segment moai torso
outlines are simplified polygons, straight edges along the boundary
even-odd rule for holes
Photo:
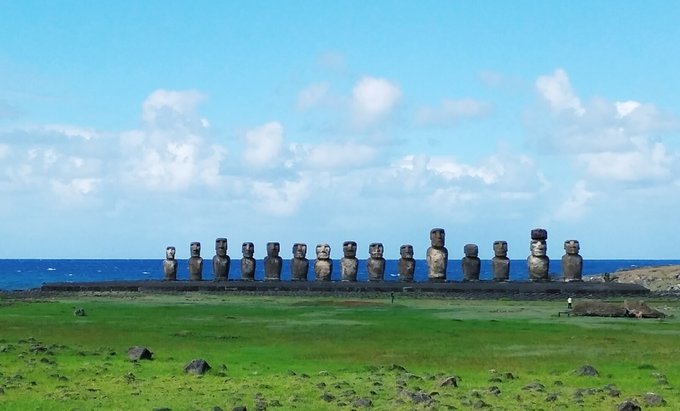
[[[531,281],[549,281],[549,259],[547,255],[547,232],[543,229],[534,229],[531,233],[531,239],[530,247],[531,253],[527,260],[529,279]]]
[[[478,256],[478,246],[475,244],[466,244],[464,247],[464,256],[461,262],[462,269],[463,275],[463,281],[478,281],[480,274],[481,262]]]
[[[243,256],[241,260],[241,276],[242,280],[247,281],[254,281],[255,277],[256,261],[253,256],[254,256],[254,244],[251,242],[244,242],[242,245],[242,254]]]
[[[202,279],[203,260],[200,256],[201,247],[200,242],[192,242],[190,246],[190,257],[188,262],[189,274],[189,281],[201,281]]]
[[[446,281],[446,274],[448,262],[448,251],[445,246],[445,234],[444,229],[436,228],[431,230],[430,234],[431,246],[428,248],[426,257],[428,266],[428,277],[429,281]]]
[[[166,258],[163,262],[164,280],[169,281],[175,281],[177,278],[177,269],[178,263],[175,257],[176,250],[174,246],[170,246],[166,248]]]
[[[316,246],[316,259],[314,263],[314,267],[315,275],[317,281],[331,281],[332,267],[333,266],[332,261],[330,258],[330,252],[331,250],[329,244],[320,244]]]
[[[495,241],[493,245],[494,253],[495,255],[492,260],[492,264],[493,280],[497,282],[505,281],[509,281],[510,267],[510,260],[507,256],[508,248],[506,241]]]
[[[230,268],[230,258],[227,254],[227,250],[228,246],[226,238],[217,238],[215,244],[216,255],[212,258],[213,272],[213,276],[215,281],[227,281]]]
[[[413,257],[414,254],[412,245],[408,244],[400,246],[400,258],[398,261],[398,268],[400,281],[409,282],[414,281],[414,276],[416,260]]]
[[[385,259],[383,258],[384,248],[382,243],[371,243],[369,246],[369,255],[370,257],[367,261],[368,281],[384,281],[385,264]]]
[[[291,272],[291,281],[307,281],[308,272],[309,268],[309,262],[306,256],[307,249],[307,245],[302,243],[295,243],[292,250],[293,255],[290,266]]]
[[[281,278],[282,263],[282,259],[279,255],[280,251],[280,244],[277,242],[268,242],[267,245],[267,255],[264,260],[265,280],[270,281],[279,281]]]
[[[562,258],[562,269],[564,280],[569,282],[574,281],[582,281],[582,274],[583,258],[579,255],[580,247],[580,243],[576,240],[567,240],[564,244],[565,254]]]
[[[358,264],[358,260],[356,257],[357,243],[353,241],[347,241],[343,243],[343,257],[340,262],[341,268],[341,281],[350,281],[352,282],[357,281]]]

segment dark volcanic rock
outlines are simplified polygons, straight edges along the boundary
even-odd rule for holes
[[[372,402],[370,399],[364,398],[357,398],[352,402],[352,406],[358,408],[368,408],[373,406]]]
[[[540,392],[544,391],[545,387],[544,385],[539,382],[533,382],[524,386],[522,389],[528,391],[533,391]]]
[[[645,404],[649,406],[661,406],[666,404],[666,401],[659,395],[655,393],[649,393],[645,394],[644,399]]]
[[[183,368],[186,373],[190,373],[198,375],[202,375],[212,368],[205,360],[201,359],[194,359]]]
[[[128,349],[127,356],[130,361],[148,360],[152,360],[153,353],[145,347],[136,346]]]
[[[441,381],[439,384],[440,388],[441,387],[449,386],[458,387],[457,382],[457,378],[454,376],[449,376]]]
[[[247,410],[246,406],[237,406],[232,408],[232,411],[247,411]]]
[[[617,411],[641,411],[641,407],[636,403],[632,401],[628,400],[622,403],[617,407]]]
[[[576,374],[580,376],[599,376],[599,373],[593,366],[589,365],[583,365],[580,369],[576,371]]]

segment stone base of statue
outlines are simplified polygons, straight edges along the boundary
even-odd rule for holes
[[[492,257],[492,263],[493,281],[500,282],[509,281],[510,265],[510,259],[506,257]]]
[[[332,267],[332,260],[329,259],[325,260],[315,260],[314,266],[315,276],[316,281],[331,281]]]
[[[358,259],[354,257],[344,257],[340,259],[341,271],[341,281],[346,282],[357,282],[358,264]]]
[[[529,256],[527,260],[528,266],[529,281],[550,281],[549,272],[549,258],[546,256]]]

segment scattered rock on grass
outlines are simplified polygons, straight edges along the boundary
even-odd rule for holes
[[[145,347],[139,346],[135,346],[128,349],[127,355],[129,360],[132,361],[147,360],[151,360],[153,353]]]
[[[202,375],[212,368],[205,360],[201,359],[194,359],[183,368],[186,373],[190,373],[198,375]]]
[[[665,405],[666,401],[664,400],[662,396],[655,393],[645,393],[644,400],[647,406],[660,406]]]
[[[86,312],[85,312],[84,308],[76,308],[74,311],[74,315],[77,316],[86,316]]]
[[[544,391],[545,387],[544,385],[539,382],[533,382],[524,386],[522,389],[528,391],[535,391],[540,392]]]
[[[444,387],[449,386],[458,387],[457,382],[457,378],[454,376],[449,376],[441,381],[439,384],[440,387]]]
[[[247,411],[247,410],[246,406],[237,406],[232,408],[232,411]]]
[[[352,406],[358,408],[368,408],[373,406],[372,402],[370,399],[366,398],[357,398],[352,402]]]
[[[580,369],[576,371],[576,374],[580,376],[599,376],[599,373],[593,366],[589,365],[583,365]]]
[[[630,400],[626,400],[617,407],[617,411],[641,411],[641,407],[636,403]]]

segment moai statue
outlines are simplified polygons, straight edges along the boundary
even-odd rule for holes
[[[216,254],[212,259],[213,269],[213,273],[214,281],[227,281],[229,273],[230,267],[230,257],[227,255],[228,243],[226,238],[217,238],[215,242],[215,246]]]
[[[353,282],[357,281],[358,264],[358,260],[356,257],[357,247],[357,243],[353,241],[345,241],[343,244],[343,257],[340,261],[341,267],[341,280]]]
[[[369,260],[368,258],[367,263],[368,281],[384,281],[385,263],[385,259],[383,258],[384,248],[382,243],[371,243],[369,246]]]
[[[531,232],[531,241],[530,245],[531,255],[527,258],[528,266],[529,281],[549,281],[549,259],[547,255],[547,246],[546,242],[547,238],[547,231],[544,229],[533,229]]]
[[[314,263],[314,269],[317,282],[318,281],[331,281],[331,278],[333,263],[330,257],[331,247],[327,244],[318,244],[316,247],[316,259]]]
[[[254,244],[251,242],[244,242],[242,245],[242,254],[243,256],[241,260],[241,276],[242,280],[247,281],[254,281],[255,277],[256,263],[254,256]]]
[[[478,246],[475,244],[466,244],[464,247],[464,256],[462,259],[461,263],[463,275],[463,281],[479,281],[481,264],[481,261],[478,257]]]
[[[190,257],[188,262],[189,274],[189,281],[201,281],[202,279],[203,260],[200,256],[201,246],[200,242],[192,242],[190,245]]]
[[[290,264],[291,274],[291,281],[307,281],[308,272],[309,266],[309,262],[306,256],[307,249],[307,245],[303,243],[295,243],[292,249],[293,257]]]
[[[398,260],[398,268],[400,281],[409,282],[414,282],[414,276],[416,261],[413,257],[414,253],[412,245],[408,244],[400,246],[400,254],[401,258]]]
[[[510,266],[510,260],[507,256],[508,250],[508,246],[506,241],[495,241],[493,244],[493,248],[495,256],[493,257],[492,262],[493,280],[497,282],[507,281],[509,280]]]
[[[177,278],[177,269],[178,263],[175,257],[176,250],[174,246],[167,246],[166,249],[166,257],[163,263],[164,280],[169,281],[175,281]]]
[[[582,281],[582,274],[583,258],[579,255],[580,245],[578,240],[567,240],[564,244],[565,254],[562,258],[561,263],[564,280],[568,282],[575,281]]]
[[[281,277],[282,265],[282,259],[279,255],[280,251],[280,244],[277,242],[267,242],[267,255],[264,259],[265,281],[280,281]]]
[[[426,258],[428,266],[428,280],[434,282],[441,282],[446,281],[446,275],[448,260],[448,251],[445,246],[445,231],[441,228],[435,228],[431,230],[430,235],[431,247],[428,248]]]

